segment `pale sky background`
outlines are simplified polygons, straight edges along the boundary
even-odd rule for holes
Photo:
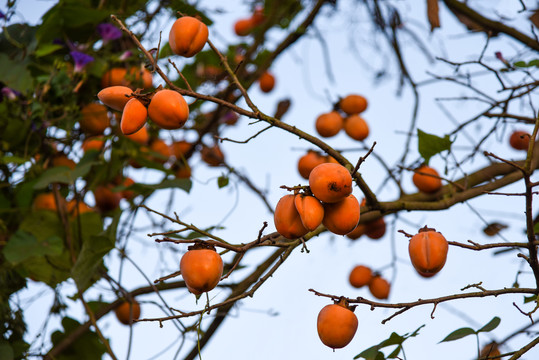
[[[484,225],[465,203],[446,211],[401,213],[395,227],[389,226],[387,234],[379,241],[362,238],[354,243],[341,236],[325,234],[308,242],[309,254],[296,250],[281,268],[251,298],[241,301],[202,352],[202,359],[351,359],[363,350],[387,338],[393,331],[403,335],[425,324],[418,337],[405,342],[406,359],[472,359],[476,353],[475,337],[471,336],[453,343],[437,343],[456,328],[467,326],[477,329],[497,315],[502,317],[501,325],[491,334],[480,338],[481,344],[503,338],[527,323],[512,303],[530,312],[530,305],[522,305],[523,296],[504,296],[488,299],[461,300],[439,305],[431,320],[432,306],[416,307],[382,325],[381,321],[394,311],[360,306],[355,310],[360,326],[348,347],[333,352],[320,342],[316,330],[316,316],[329,299],[314,296],[308,289],[350,297],[373,298],[366,289],[354,289],[348,283],[349,272],[356,264],[364,264],[381,271],[392,283],[390,302],[404,302],[458,293],[466,285],[481,282],[487,290],[511,286],[522,262],[512,253],[494,257],[491,252],[477,253],[451,247],[446,265],[440,273],[431,279],[425,279],[416,274],[409,262],[406,239],[397,229],[413,233],[426,224],[442,232],[448,240],[464,242],[470,239],[482,243],[496,240],[482,235]],[[378,142],[374,151],[392,165],[401,156],[414,100],[408,87],[398,98],[396,76],[379,80],[364,66],[365,62],[378,70],[385,63],[391,74],[396,75],[395,62],[381,38],[373,42],[362,7],[351,1],[340,0],[338,16],[330,16],[330,6],[325,7],[315,25],[327,42],[335,83],[326,76],[320,44],[313,36],[306,36],[275,62],[272,68],[277,80],[276,88],[269,94],[262,94],[255,85],[249,92],[260,109],[273,114],[277,101],[287,97],[292,98],[292,107],[283,120],[315,135],[314,122],[319,114],[330,110],[332,100],[350,93],[364,94],[370,104],[364,115],[371,129],[366,145]],[[216,178],[226,170],[208,168],[195,157],[193,162],[194,182],[191,193],[175,192],[173,209],[185,221],[204,227],[219,224],[226,226],[218,235],[233,243],[247,242],[255,239],[264,220],[270,223],[266,233],[274,231],[273,220],[261,201],[243,185],[234,181],[227,188],[218,190]],[[230,164],[249,176],[261,188],[269,190],[269,200],[274,206],[285,193],[279,186],[306,184],[296,170],[297,159],[310,147],[308,143],[277,129],[272,129],[246,144],[223,143],[222,148]],[[472,60],[484,44],[484,34],[468,35],[441,4],[442,30],[429,35],[424,2],[408,2],[399,5],[402,13],[416,20],[406,25],[423,38],[433,54],[455,61]],[[131,359],[150,359],[168,346],[168,351],[156,358],[173,359],[180,343],[179,334],[171,323],[141,323],[134,326]],[[509,241],[524,241],[524,198],[485,196],[469,203],[488,221],[498,221],[511,225],[503,234]],[[442,83],[422,87],[418,128],[442,136],[456,127],[435,103],[434,98],[469,94],[464,88]],[[142,230],[130,238],[132,249],[130,254],[152,280],[178,268],[180,253],[165,250],[160,258],[156,248],[166,249],[165,245],[156,244]],[[225,13],[212,16],[216,23],[210,28],[210,39],[219,46],[239,40],[232,31],[234,20],[248,16],[248,7],[241,1],[220,2],[200,1],[202,8],[223,8]],[[25,313],[29,325],[28,342],[39,333],[53,299],[51,290],[42,284],[30,283],[29,288],[18,295],[21,302],[30,304]],[[401,39],[406,48],[407,60],[416,81],[431,79],[427,72],[451,76],[452,68],[439,63],[429,63],[404,33]],[[373,156],[359,170],[383,202],[393,200],[397,193],[392,183],[380,187],[386,173]],[[129,328],[119,324],[112,313],[99,320],[99,325],[111,342],[115,354],[122,360],[126,357]],[[508,124],[482,146],[503,157],[518,159],[523,155],[509,148],[506,140],[513,128],[532,130],[530,126]],[[17,5],[19,19],[35,23],[54,2],[46,1],[20,0]],[[162,292],[171,306],[187,311],[201,308],[194,301],[194,296],[183,291]],[[443,102],[447,109],[459,120],[468,119],[483,109],[480,103]],[[251,121],[242,118],[237,125],[226,130],[223,135],[240,141],[261,130],[261,125],[247,125]],[[492,40],[484,55],[491,60],[499,50],[509,59],[516,55],[521,46],[507,46],[504,36]],[[127,290],[147,285],[146,280],[127,262],[123,270],[122,283]],[[143,317],[158,317],[164,314],[155,304],[156,295],[140,296]],[[358,149],[362,147],[342,133],[326,141],[337,149]],[[273,250],[260,249],[249,252],[242,264],[254,266]],[[160,180],[155,173],[129,170],[129,175],[142,182],[154,183]],[[458,159],[471,149],[471,142],[462,133],[454,147]],[[150,207],[164,211],[170,195],[168,191],[151,199]],[[81,304],[68,301],[69,315],[81,321],[86,320]],[[467,135],[474,139],[491,124],[488,119],[467,129]],[[107,264],[114,277],[118,275],[118,251],[107,256]],[[515,350],[531,340],[521,336],[501,349],[505,352]],[[466,163],[465,170],[470,173],[485,164],[484,156],[478,154],[472,164]],[[482,76],[482,86],[494,95],[498,89],[491,76]],[[286,35],[281,30],[272,30],[269,35],[270,49]],[[196,340],[193,333],[187,338],[179,358],[191,349]],[[527,271],[518,278],[522,287],[532,286],[532,276]],[[213,303],[227,296],[227,292],[217,289],[209,293]],[[366,152],[359,150],[344,153],[353,163]],[[430,164],[443,172],[444,160],[436,155]],[[407,165],[419,158],[414,141]],[[46,331],[47,340],[60,321],[53,319]],[[520,182],[502,190],[520,192],[525,188]],[[239,270],[226,281],[240,280],[248,272]],[[415,192],[410,175],[403,185],[407,192]],[[160,28],[165,36],[173,23],[163,20]],[[72,296],[73,286],[65,283],[59,290]],[[526,353],[525,359],[538,359],[538,348]],[[504,1],[477,1],[484,8]],[[448,173],[447,178],[459,178],[459,173]],[[390,267],[394,254],[397,258],[396,267]],[[105,291],[108,300],[114,300],[112,292]],[[361,199],[362,193],[356,188],[353,193]],[[387,216],[386,221],[391,224],[395,216]],[[519,111],[529,111],[523,104]]]

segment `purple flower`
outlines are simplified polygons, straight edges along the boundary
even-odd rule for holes
[[[1,95],[9,100],[15,100],[21,93],[15,90],[8,87],[3,87],[1,90]]]
[[[77,72],[81,72],[87,64],[95,60],[94,59],[93,57],[84,53],[77,51],[71,51],[70,54],[73,59],[75,63],[75,67],[74,70],[77,74]]]
[[[122,31],[113,25],[108,23],[102,23],[97,26],[97,30],[102,38],[103,38],[104,43],[120,38],[122,35]]]
[[[126,60],[134,54],[130,51],[128,50],[124,52],[119,58],[120,61],[124,61]]]

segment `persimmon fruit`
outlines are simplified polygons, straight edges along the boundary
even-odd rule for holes
[[[259,85],[262,92],[267,93],[273,90],[276,81],[274,75],[267,71],[266,71],[260,76],[259,81]]]
[[[369,286],[369,290],[374,297],[381,300],[386,299],[389,297],[390,289],[390,283],[379,275],[374,275],[368,285]]]
[[[365,234],[366,230],[366,228],[365,224],[359,223],[355,229],[350,232],[346,234],[346,238],[347,237],[352,240],[356,240],[358,239]]]
[[[95,203],[96,207],[103,213],[105,213],[117,209],[122,198],[122,192],[112,192],[112,185],[100,185],[94,189],[93,194],[94,192]]]
[[[310,231],[304,226],[295,204],[295,195],[289,194],[281,197],[275,208],[274,217],[274,222],[277,232],[285,238],[292,239],[300,238]]]
[[[141,311],[140,304],[134,299],[133,302],[123,301],[119,306],[115,308],[115,313],[117,318],[121,323],[125,325],[129,325],[133,323],[133,320],[136,320],[140,318]]]
[[[207,292],[215,288],[220,281],[223,271],[223,262],[221,256],[212,248],[198,248],[194,245],[189,247],[189,249],[182,257],[180,263],[180,271],[188,289],[193,293],[197,295]]]
[[[427,193],[433,193],[439,190],[442,186],[442,182],[436,169],[426,165],[424,165],[415,170],[412,180],[417,189],[422,192]]]
[[[33,210],[49,210],[56,211],[57,207],[54,195],[51,191],[47,193],[41,193],[36,196],[33,201],[32,206]]]
[[[355,229],[359,223],[360,215],[360,205],[356,198],[352,193],[341,201],[333,203],[326,203],[323,205],[324,209],[324,215],[322,223],[325,225],[328,230],[335,234],[342,235],[346,235]]]
[[[327,346],[333,349],[342,348],[349,344],[352,340],[357,330],[358,324],[358,320],[355,314],[348,306],[344,300],[336,304],[325,305],[320,312],[317,319],[317,330],[321,341]]]
[[[252,31],[256,25],[252,18],[248,18],[244,19],[240,19],[235,22],[234,27],[234,32],[239,36],[248,36]]]
[[[424,277],[432,277],[442,269],[446,262],[448,251],[448,242],[442,234],[434,229],[426,227],[420,229],[418,233],[411,238],[409,244],[409,253],[412,264],[418,273]]]
[[[153,81],[151,73],[146,69],[139,66],[133,66],[128,69],[124,67],[114,67],[108,70],[101,78],[101,87],[105,88],[113,86],[125,86],[131,88],[141,87],[145,89],[151,88]]]
[[[340,100],[339,105],[340,109],[344,112],[349,115],[359,114],[366,110],[368,105],[367,99],[360,95],[354,94],[346,96]]]
[[[151,159],[156,162],[163,164],[167,162],[170,158],[172,154],[171,147],[167,144],[161,139],[155,139],[151,142],[150,146],[150,150],[158,155],[152,156]]]
[[[511,135],[509,139],[509,143],[512,148],[518,150],[527,150],[529,145],[529,142],[531,138],[531,136],[528,132],[519,130],[515,130]]]
[[[67,167],[72,170],[76,167],[76,162],[71,159],[70,159],[63,153],[59,153],[55,155],[54,155],[51,161],[53,167],[58,167],[62,166]]]
[[[149,135],[148,130],[146,126],[143,126],[143,127],[134,133],[129,135],[124,135],[131,140],[140,144],[143,145],[147,144],[149,140]]]
[[[84,140],[81,146],[82,150],[85,152],[87,152],[91,150],[101,151],[105,145],[105,141],[103,137],[92,137]]]
[[[152,98],[148,107],[148,114],[151,120],[158,126],[164,129],[172,130],[182,128],[189,116],[189,108],[183,96],[173,90],[163,89],[165,90],[158,91]]]
[[[201,21],[196,18],[188,16],[183,16],[175,21],[169,33],[169,44],[173,53],[185,57],[192,57],[202,50],[208,39],[209,32],[207,26]]]
[[[121,132],[125,135],[131,135],[135,133],[141,129],[145,124],[147,120],[148,114],[147,109],[142,102],[135,98],[133,98],[128,101],[123,110],[120,125]]]
[[[370,283],[372,279],[373,275],[371,268],[364,265],[357,265],[351,270],[349,277],[349,282],[352,286],[356,288],[360,288]]]
[[[208,165],[212,167],[215,167],[220,165],[223,164],[224,160],[224,155],[223,153],[217,144],[216,144],[211,147],[205,146],[204,145],[200,153],[201,157],[202,160]]]
[[[109,127],[110,121],[108,116],[108,112],[106,107],[100,104],[96,103],[91,103],[84,106],[81,110],[80,128],[84,133],[92,135],[99,135],[103,134],[105,130]]]
[[[298,165],[297,165],[300,176],[307,180],[309,179],[310,172],[318,165],[325,163],[326,161],[325,157],[321,155],[317,152],[313,150],[310,150],[298,160]]]
[[[350,137],[355,140],[362,141],[368,137],[369,133],[369,128],[367,122],[363,118],[358,115],[351,115],[344,119],[344,123],[343,127],[346,134]]]
[[[96,95],[102,103],[111,108],[118,111],[122,111],[125,106],[130,99],[130,95],[134,92],[128,87],[124,86],[111,86],[103,89]]]
[[[317,166],[312,170],[309,176],[309,186],[314,196],[325,203],[334,203],[342,200],[352,193],[352,178],[350,173],[346,168],[339,164],[331,163],[325,163]]]
[[[94,212],[94,210],[83,201],[81,200],[77,201],[76,199],[72,199],[66,203],[66,207],[67,211],[70,216],[77,216],[85,213]]]
[[[321,224],[324,217],[324,208],[318,199],[313,196],[301,194],[297,194],[294,199],[294,203],[297,211],[298,211],[301,221],[303,225],[307,230],[312,231],[314,230]]]
[[[315,126],[316,130],[320,136],[325,137],[332,137],[338,134],[342,130],[344,123],[342,116],[336,111],[330,111],[332,112],[322,114],[316,119]]]
[[[376,220],[372,221],[371,221],[365,224],[365,235],[371,239],[372,239],[376,240],[381,238],[385,235],[386,231],[386,223],[383,217],[380,218]]]
[[[185,140],[182,140],[174,142],[171,145],[171,151],[173,156],[178,160],[185,158],[185,154],[191,149],[193,145],[189,142]]]

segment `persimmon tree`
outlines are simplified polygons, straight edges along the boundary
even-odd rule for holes
[[[301,293],[291,301],[312,320],[301,333],[314,353],[344,346],[355,359],[434,358],[422,353],[421,346],[434,338],[449,356],[516,359],[537,354],[538,333],[535,324],[539,286],[538,229],[534,206],[539,149],[535,145],[537,130],[538,14],[529,1],[509,1],[493,5],[478,1],[441,0],[413,1],[250,1],[242,5],[223,2],[62,0],[52,6],[35,26],[19,21],[20,2],[11,0],[2,15],[0,41],[1,236],[0,240],[1,320],[0,358],[81,359],[137,357],[131,350],[147,338],[133,342],[134,332],[173,335],[173,342],[144,344],[157,356],[196,358],[212,347],[210,340],[228,336],[227,320],[240,311],[240,320],[250,316],[239,305],[255,302],[267,286],[298,274],[286,274],[283,268],[313,258],[305,277],[292,286]],[[445,305],[459,322],[434,331],[430,326]],[[116,313],[129,332],[114,332],[106,315]],[[368,270],[351,287],[343,268]],[[488,312],[488,320],[473,320],[473,304]],[[263,323],[249,331],[270,344]],[[345,314],[348,330],[342,336],[337,314]],[[318,310],[335,302],[318,320],[321,342],[316,333]],[[323,267],[331,280],[315,279]],[[293,81],[306,71],[303,88]],[[313,59],[305,48],[308,44],[317,47]],[[460,346],[472,334],[477,344]],[[31,311],[37,307],[42,316],[38,321]],[[356,82],[358,73],[372,84]],[[331,177],[344,171],[342,183]],[[181,110],[165,109],[177,101]],[[414,319],[394,326],[398,319]],[[373,322],[370,312],[382,317]],[[53,306],[42,301],[49,295]]]

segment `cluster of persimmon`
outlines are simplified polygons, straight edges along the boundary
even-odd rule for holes
[[[360,204],[352,193],[352,178],[350,173],[343,165],[332,163],[324,163],[317,166],[310,172],[308,190],[303,193],[298,193],[283,196],[279,201],[275,209],[274,221],[277,232],[288,239],[295,239],[301,237],[314,230],[322,224],[330,231],[339,235],[344,235],[355,229],[358,224],[360,216]]]
[[[351,138],[355,140],[362,141],[368,137],[369,133],[369,128],[367,122],[359,115],[367,109],[368,103],[365,97],[357,94],[350,94],[341,99],[334,107],[332,111],[319,115],[315,123],[316,130],[320,136],[328,138],[337,135],[340,131],[344,129],[345,133]]]
[[[215,288],[221,279],[223,271],[223,262],[221,257],[216,251],[215,247],[208,245],[201,241],[199,241],[188,247],[188,251],[183,255],[180,261],[180,271],[188,290],[192,293],[198,296]]]
[[[351,270],[349,277],[349,282],[353,287],[358,288],[368,286],[369,290],[373,296],[380,300],[389,298],[390,288],[390,283],[379,274],[372,271],[370,267],[363,265],[357,265]]]

